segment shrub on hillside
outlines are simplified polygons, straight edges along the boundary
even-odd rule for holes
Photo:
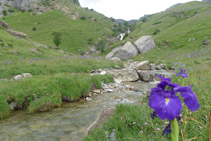
[[[82,20],[86,20],[86,17],[85,16],[81,16],[80,19]]]
[[[6,16],[7,16],[7,11],[5,10],[3,10],[3,15]]]
[[[61,33],[57,32],[55,32],[53,33],[54,39],[53,40],[55,45],[58,47],[61,43]]]
[[[32,30],[35,31],[36,31],[36,27],[33,27]]]

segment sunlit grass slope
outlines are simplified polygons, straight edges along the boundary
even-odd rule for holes
[[[62,37],[60,48],[66,51],[69,51],[75,53],[81,52],[88,49],[87,47],[93,46],[97,43],[99,38],[105,39],[113,34],[111,29],[114,23],[111,20],[96,12],[87,9],[78,8],[74,10],[79,13],[80,13],[80,17],[74,20],[69,17],[65,15],[61,12],[56,10],[42,13],[41,15],[34,15],[30,12],[19,12],[17,11],[13,14],[9,16],[6,16],[3,20],[7,22],[13,29],[26,33],[31,39],[43,44],[51,46],[55,46],[53,42],[53,37],[52,33],[56,32],[60,32]]]

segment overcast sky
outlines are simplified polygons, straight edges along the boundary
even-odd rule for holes
[[[169,7],[175,4],[179,3],[183,3],[191,1],[194,1],[192,0],[79,0],[80,3],[82,7],[87,7],[91,9],[91,8],[98,12],[103,14],[108,17],[112,17],[116,19],[126,19],[124,20],[138,19],[146,14],[151,14],[163,11]],[[202,1],[200,0],[194,0],[197,1]]]

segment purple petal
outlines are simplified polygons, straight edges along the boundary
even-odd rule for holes
[[[166,81],[162,81],[156,86],[162,89],[166,89],[165,88],[168,84],[168,82]]]
[[[178,96],[174,95],[175,96],[172,96],[169,100],[168,104],[166,106],[166,102],[164,106],[163,104],[161,108],[159,111],[158,113],[157,111],[158,116],[162,119],[166,119],[167,118],[168,120],[172,120],[180,115],[182,107],[182,105],[181,101]]]
[[[186,86],[182,87],[178,87],[173,90],[176,92],[180,92],[181,96],[184,98],[184,102],[191,111],[195,111],[199,109],[200,105],[198,102],[197,98],[193,91],[192,91],[190,87]]]
[[[149,104],[148,104],[151,108],[155,110],[155,112],[160,109],[160,105],[161,105],[165,104],[165,100],[162,96],[162,94],[163,90],[160,88],[152,88],[149,99]]]
[[[176,76],[177,77],[182,73],[180,72],[178,72]]]
[[[153,88],[150,95],[149,102],[149,106],[157,113],[158,117],[164,120],[165,119],[172,120],[176,117],[181,113],[182,105],[182,104],[178,96],[174,95],[171,96],[171,98],[169,98],[169,100],[168,104],[166,104],[166,100],[163,96],[165,92],[165,91],[160,88]]]

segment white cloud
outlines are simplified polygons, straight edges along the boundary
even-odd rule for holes
[[[80,3],[82,7],[87,7],[92,8],[98,12],[103,14],[108,17],[113,17],[117,19],[124,19],[126,20],[137,19],[146,14],[152,14],[158,12],[163,11],[167,8],[175,4],[180,3],[184,3],[193,0],[79,0]],[[199,1],[201,0],[196,0]]]

